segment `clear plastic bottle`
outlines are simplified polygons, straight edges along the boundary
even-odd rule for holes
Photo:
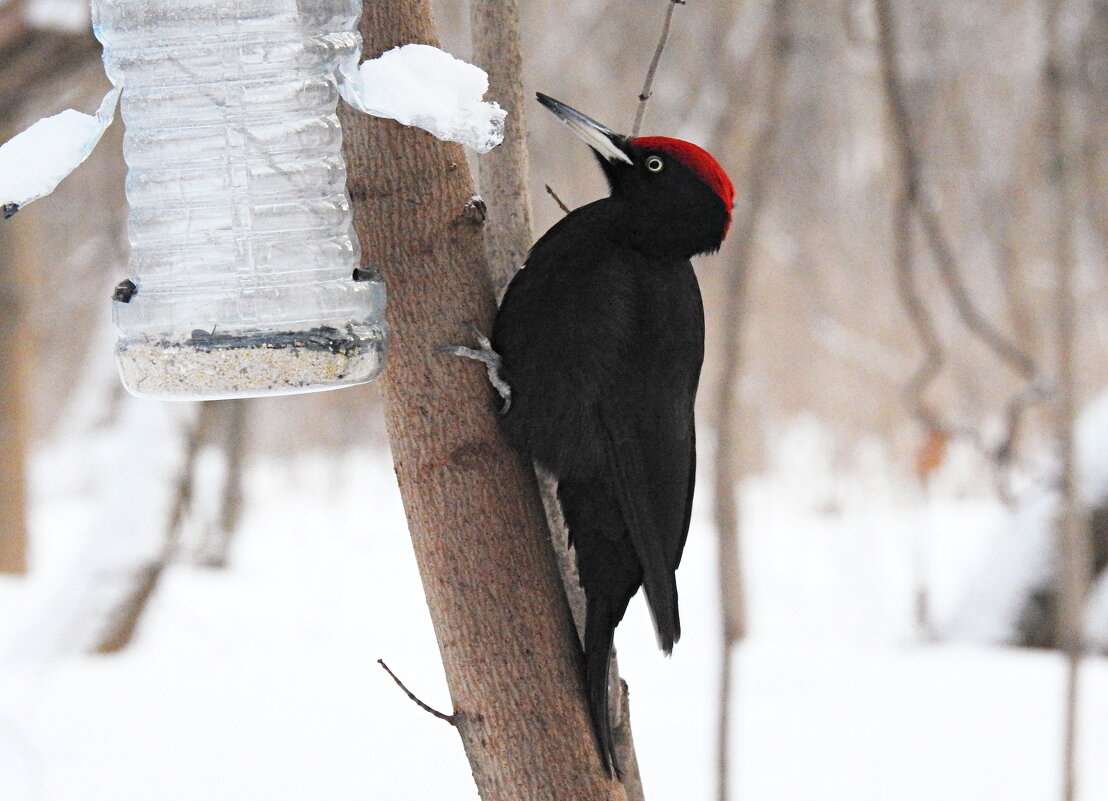
[[[116,352],[124,385],[137,395],[177,398],[241,397],[318,390],[368,381],[381,371],[387,335],[384,287],[376,273],[359,270],[359,249],[352,227],[333,73],[339,61],[361,47],[355,24],[362,4],[357,0],[93,0],[93,21],[109,77],[122,91],[131,244],[130,279],[117,287],[112,312],[120,336]]]

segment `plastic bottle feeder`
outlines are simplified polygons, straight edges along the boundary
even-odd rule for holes
[[[93,0],[93,19],[109,77],[122,91],[132,276],[115,290],[112,314],[119,336],[116,352],[123,382],[133,394],[167,398],[227,398],[321,390],[368,381],[382,370],[387,335],[384,286],[376,272],[359,270],[359,247],[352,229],[334,75],[337,64],[361,46],[356,24],[362,4],[357,0]]]

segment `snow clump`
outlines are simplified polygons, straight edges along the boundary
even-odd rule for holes
[[[346,101],[361,111],[424,129],[441,139],[461,143],[480,153],[487,153],[503,141],[506,112],[496,103],[481,100],[489,87],[487,73],[478,67],[458,59],[435,47],[419,44],[409,44],[388,51],[377,58],[365,61],[355,70],[348,66],[340,71],[340,88]]]
[[[119,93],[117,89],[107,94],[95,116],[68,109],[56,115],[41,120],[0,146],[0,205],[12,213],[19,208],[54,191],[58,184],[88,157],[114,118],[114,112]]]

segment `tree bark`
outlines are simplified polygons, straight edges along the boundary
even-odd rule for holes
[[[1077,301],[1075,296],[1077,265],[1072,222],[1079,216],[1074,187],[1075,161],[1067,117],[1068,88],[1073,78],[1072,62],[1061,29],[1062,0],[1046,0],[1047,53],[1043,69],[1043,92],[1048,152],[1047,182],[1054,215],[1054,265],[1056,276],[1054,304],[1057,386],[1054,408],[1054,432],[1060,472],[1060,505],[1057,522],[1059,640],[1067,662],[1066,696],[1063,741],[1063,799],[1073,801],[1078,797],[1077,772],[1077,722],[1080,691],[1080,669],[1084,648],[1084,610],[1094,556],[1085,514],[1077,494],[1075,442]]]
[[[514,274],[522,265],[532,241],[532,209],[527,187],[528,165],[526,134],[525,97],[522,84],[522,58],[520,50],[519,0],[471,0],[471,25],[475,63],[489,73],[490,96],[507,109],[504,142],[478,161],[480,193],[487,206],[488,216],[485,234],[485,247],[496,294],[500,295]]]
[[[19,222],[0,220],[0,334],[3,344],[0,348],[0,573],[23,574],[26,570],[26,454],[29,435],[27,400],[28,356],[33,351],[23,324],[24,278],[20,271],[21,248],[16,240]],[[16,134],[15,122],[30,88],[65,74],[87,60],[94,51],[95,41],[90,35],[73,37],[28,29],[24,18],[25,2],[14,0],[0,8],[0,131],[0,144]]]
[[[492,393],[481,365],[437,354],[435,349],[467,339],[467,322],[488,330],[496,303],[487,275],[481,219],[469,203],[473,188],[462,149],[391,121],[344,114],[348,181],[366,265],[381,270],[389,288],[388,318],[394,332],[384,382],[386,417],[398,481],[454,708],[454,720],[484,801],[625,800],[624,789],[602,767],[585,704],[580,650],[561,586],[532,471],[505,444],[497,431]],[[365,3],[361,27],[367,56],[408,42],[438,43],[427,0]]]
[[[4,344],[0,349],[0,573],[23,574],[26,570],[26,478],[27,412],[25,400],[28,342],[23,341],[22,321],[21,284],[17,268],[18,256],[12,228],[0,221],[0,335]],[[8,132],[0,119],[0,140],[6,140]]]
[[[0,219],[0,336],[5,344],[0,349],[0,574],[22,574],[26,572],[26,480],[25,471],[27,426],[25,402],[26,376],[24,361],[28,352],[25,342],[20,342],[21,326],[21,282],[17,274],[18,256],[11,227]],[[22,0],[17,0],[0,11],[0,53],[9,56],[16,52],[26,31],[22,15]],[[0,144],[17,132],[10,129],[15,106],[14,87],[24,88],[18,77],[0,82],[0,97],[9,96],[9,102],[0,107]]]

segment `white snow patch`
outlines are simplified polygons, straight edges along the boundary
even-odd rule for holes
[[[1057,798],[1062,781],[1062,731],[1065,665],[1060,654],[996,649],[941,647],[892,649],[816,648],[801,642],[789,647],[752,640],[740,649],[735,669],[736,695],[733,707],[732,796],[753,801],[793,801],[797,799],[872,801],[972,801],[979,798],[1030,801]],[[1108,761],[1102,758],[1108,730],[1108,661],[1090,658],[1083,664],[1078,749],[1078,784],[1082,801],[1108,797]],[[681,757],[671,757],[667,766],[681,766]],[[639,709],[633,708],[638,744]],[[676,792],[661,798],[693,798]]]
[[[181,801],[212,798],[477,801],[457,733],[414,708],[373,661],[382,656],[427,703],[449,711],[449,698],[389,456],[379,451],[255,461],[246,472],[244,517],[226,571],[199,570],[182,558],[166,572],[130,648],[109,658],[31,646],[29,626],[55,630],[35,602],[46,585],[79,608],[85,584],[108,562],[83,535],[95,529],[102,549],[137,556],[165,521],[138,506],[164,505],[141,485],[126,497],[107,488],[136,487],[136,472],[166,470],[180,430],[130,398],[114,426],[99,432],[116,449],[92,447],[84,423],[99,419],[93,395],[81,392],[55,442],[38,451],[32,476],[32,575],[23,580],[0,578],[0,642],[14,646],[0,655],[0,798],[4,801]],[[892,460],[867,446],[858,450],[865,470],[849,470],[823,452],[837,443],[809,422],[776,442],[798,450],[775,461],[778,470],[743,482],[743,547],[753,635],[737,652],[732,730],[733,796],[751,801],[980,801],[1036,801],[1050,797],[1059,782],[1064,665],[1058,654],[959,646],[912,647],[911,544],[919,529],[927,534],[930,581],[939,618],[982,550],[998,536],[1005,511],[995,501],[967,499],[943,478],[926,497],[891,478]],[[659,655],[645,603],[637,596],[617,634],[621,668],[629,681],[636,742],[648,797],[700,801],[714,798],[714,740],[720,646],[715,544],[708,481],[697,491],[689,542],[678,574],[685,634],[670,660]],[[1082,801],[1108,797],[1108,660],[1090,656],[1083,668],[1079,766]],[[704,465],[710,465],[712,436],[705,432]],[[113,361],[105,355],[99,379],[109,377]],[[70,566],[90,573],[78,583]]]
[[[1097,505],[1108,502],[1108,390],[1100,393],[1081,413],[1076,426],[1076,457],[1079,468],[1078,487],[1081,501],[1088,505]]]
[[[1019,619],[1033,588],[1047,582],[1052,570],[1053,530],[1058,508],[1057,493],[1040,493],[1017,506],[1000,528],[992,547],[984,554],[977,571],[976,579],[968,583],[957,615],[953,617],[945,633],[955,641],[997,644],[1015,641],[1018,634]]]
[[[75,34],[90,30],[90,3],[86,0],[29,0],[25,7],[24,15],[27,22],[31,27],[40,28]]]
[[[1086,640],[1090,647],[1095,649],[1102,653],[1108,652],[1108,573],[1104,573],[1093,585],[1090,591],[1086,611]]]
[[[32,527],[49,527],[52,538],[36,541],[32,556],[37,566],[23,595],[20,615],[8,615],[0,625],[0,661],[41,660],[87,651],[99,641],[130,594],[137,575],[161,556],[170,510],[184,456],[184,438],[196,414],[197,404],[171,404],[128,397],[123,398],[118,429],[94,432],[80,442],[86,469],[58,472],[57,465],[66,463],[63,453],[74,445],[71,441],[36,455],[31,480],[52,487],[54,503],[33,506],[31,520]],[[89,490],[97,502],[89,504],[86,494]]]
[[[1032,591],[1046,584],[1054,570],[1055,526],[1059,511],[1059,497],[1056,489],[1041,489],[1028,493],[1009,514],[989,550],[984,554],[977,571],[977,578],[969,583],[958,614],[954,617],[947,633],[954,639],[962,641],[1003,643],[1016,641],[1020,616]],[[1076,463],[1079,500],[1086,509],[1108,503],[1108,390],[1096,397],[1082,412],[1076,424]],[[1086,609],[1089,643],[1108,643],[1108,582],[1103,581],[1094,590]]]
[[[88,157],[114,118],[119,89],[112,89],[104,98],[96,115],[92,116],[71,109],[39,121],[7,142],[0,146],[0,206],[14,205],[17,209],[49,194]]]
[[[458,142],[482,153],[488,152],[503,140],[506,111],[496,103],[481,100],[489,87],[487,74],[481,69],[432,46],[417,44],[409,44],[388,51],[377,58],[366,61],[354,70],[352,64],[339,69],[339,85],[343,98],[352,106],[366,113],[396,120],[404,124],[421,128],[444,140]]]

